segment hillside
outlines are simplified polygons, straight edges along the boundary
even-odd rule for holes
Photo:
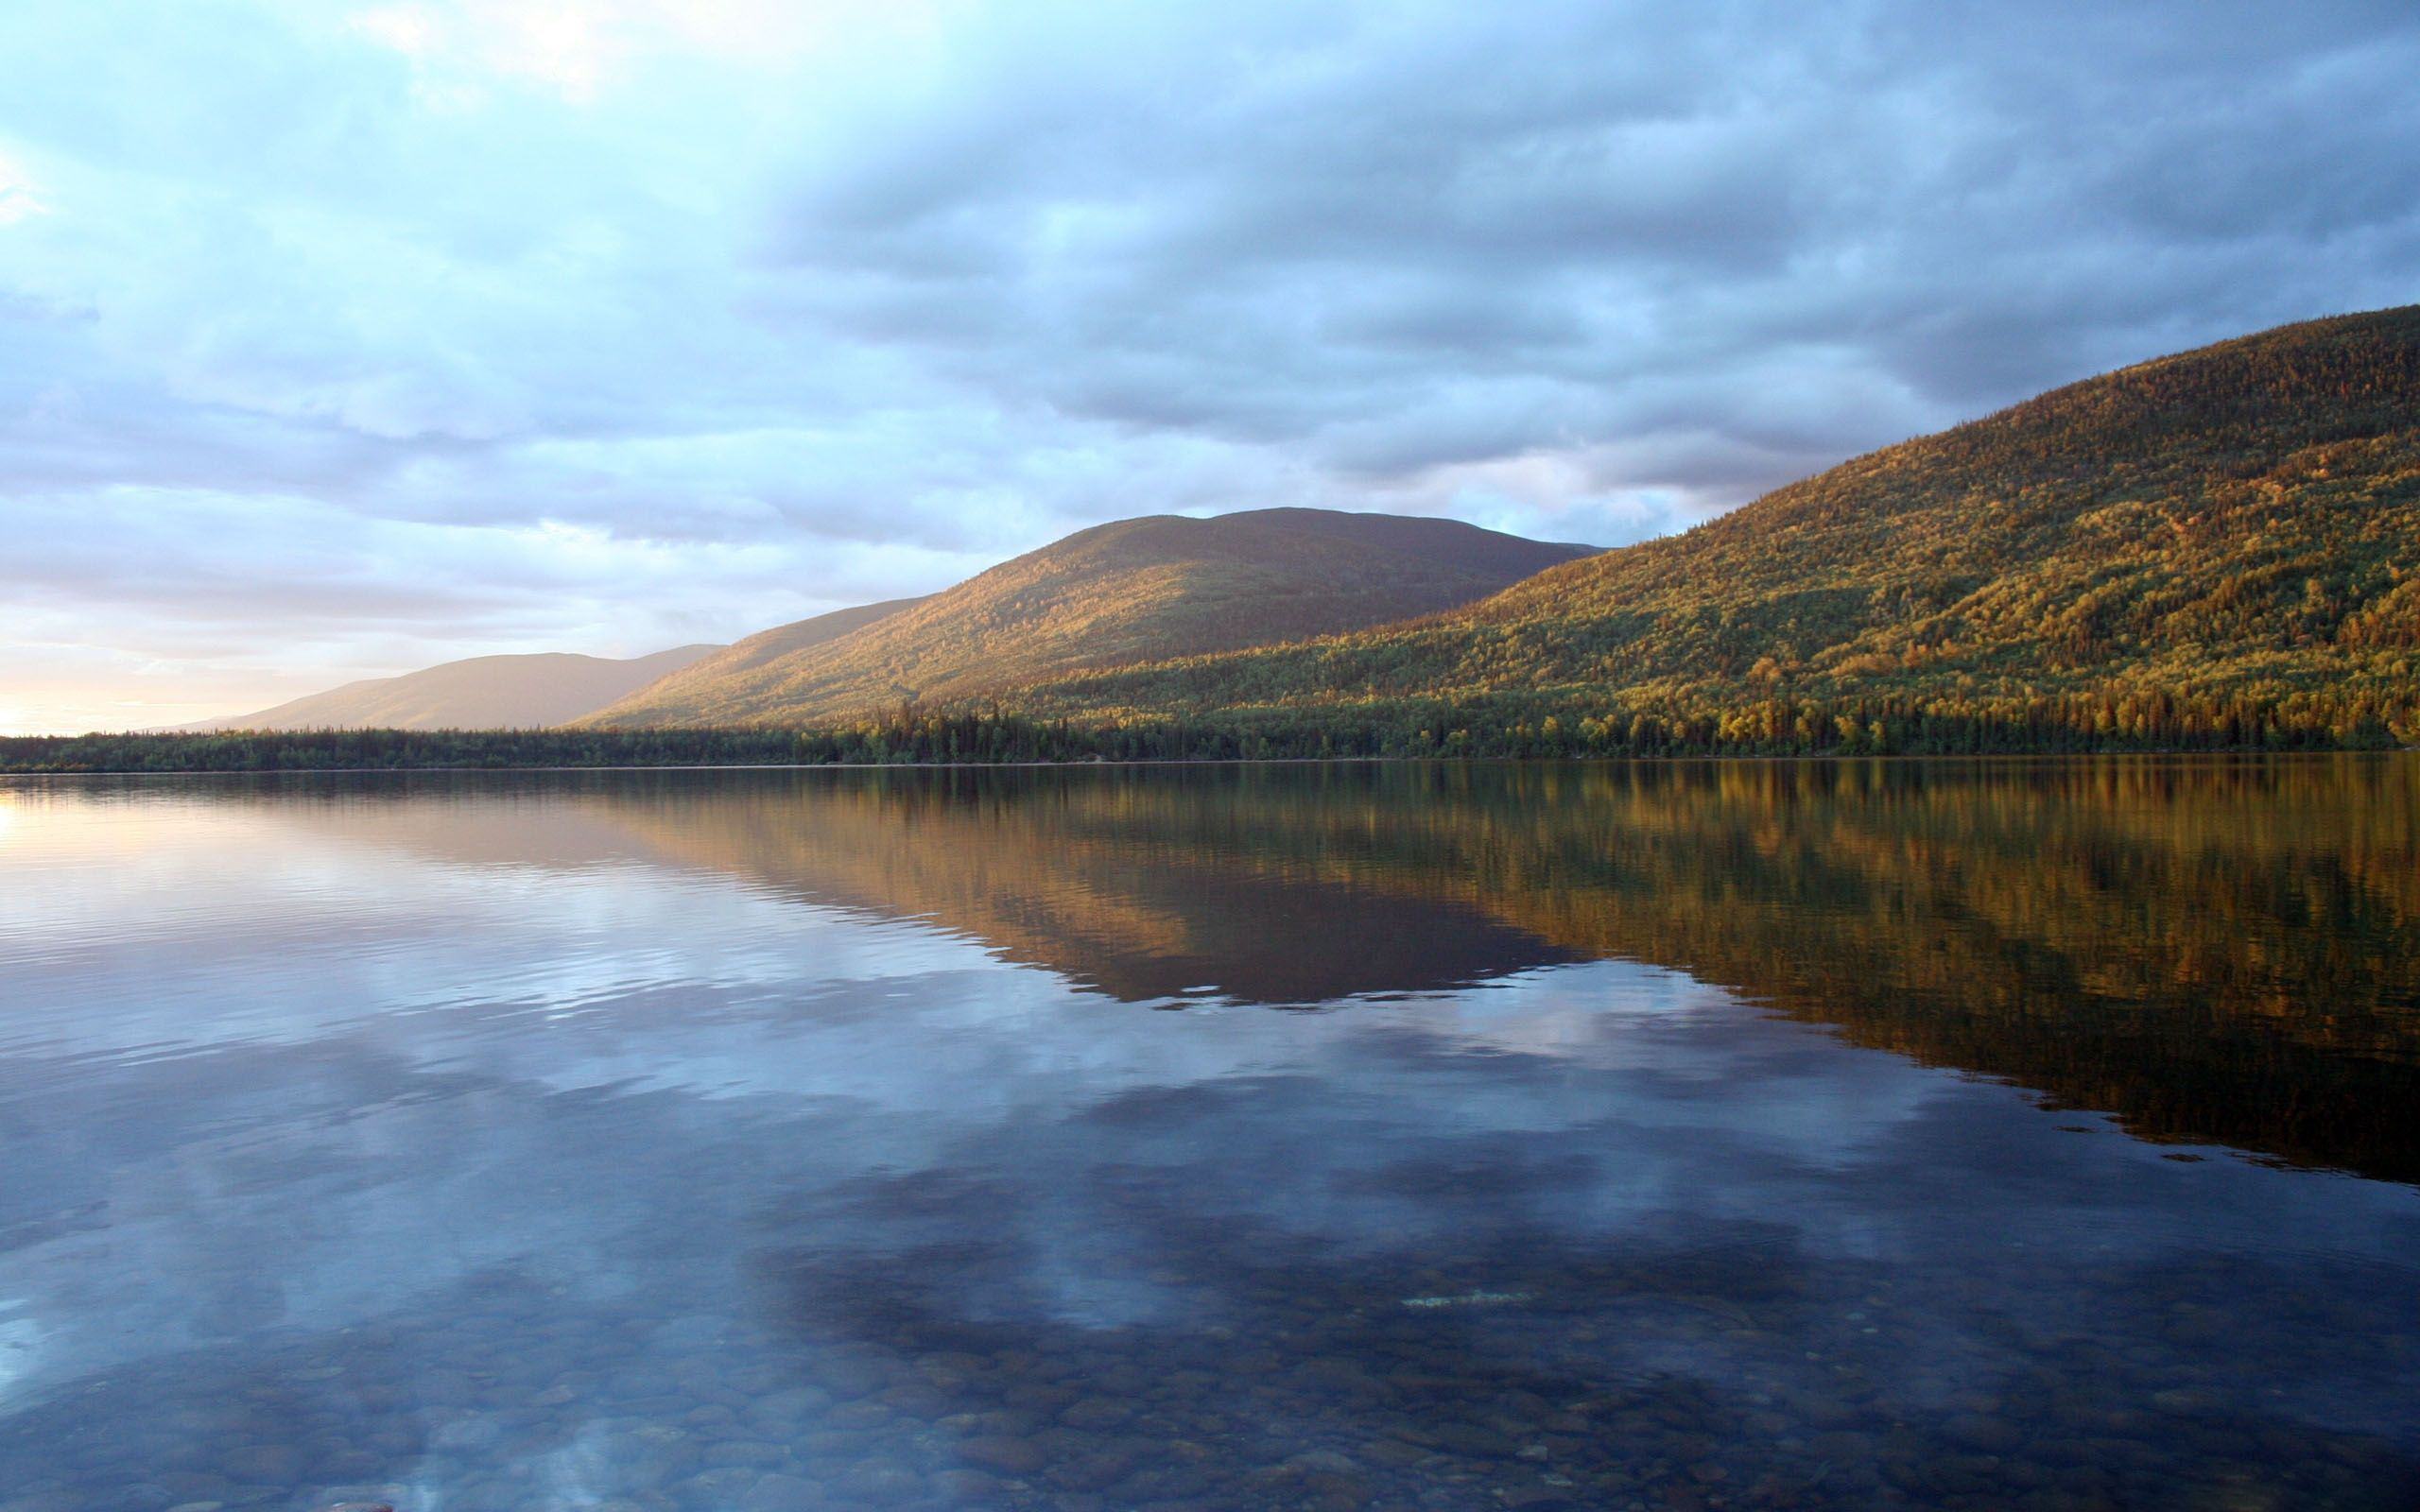
[[[458,661],[394,677],[359,680],[252,713],[182,726],[188,731],[362,729],[530,729],[564,723],[598,709],[721,648],[700,644],[619,661],[567,653],[487,656]]]
[[[1091,527],[825,643],[785,645],[778,630],[742,643],[602,711],[586,723],[614,727],[833,721],[908,701],[963,699],[1071,671],[1330,634],[1443,610],[1484,596],[1542,569],[1586,555],[1594,548],[1527,541],[1454,522],[1305,509],[1265,509],[1204,519],[1158,515]]]
[[[2114,733],[2155,739],[2420,738],[2420,306],[2304,323],[2139,365],[2056,390],[1986,419],[1858,458],[1688,532],[1550,569],[1477,605],[1415,625],[1052,680],[1019,696],[1022,713],[1086,722],[1181,717],[1286,732],[1324,726],[1375,749],[1592,749],[1753,744],[1774,749],[1875,748],[1928,719],[1979,721],[2035,735]]]
[[[580,712],[592,723],[626,724],[613,713],[625,704],[642,707],[683,706],[698,696],[696,690],[752,685],[761,677],[781,675],[776,669],[797,664],[807,653],[927,600],[911,597],[850,608],[775,627],[720,648],[613,699]],[[626,723],[641,724],[657,722],[640,718]]]

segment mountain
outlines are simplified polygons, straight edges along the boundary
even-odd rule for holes
[[[2036,747],[2096,733],[2177,741],[2420,739],[2420,305],[2298,324],[2142,364],[2055,390],[1990,417],[1855,459],[1683,534],[1556,566],[1475,605],[1416,624],[1053,679],[1020,692],[1019,713],[1092,723],[1155,717],[1353,732],[1371,749],[1604,749],[1679,745],[1789,749],[1888,747],[1895,734],[1957,719]]]
[[[761,678],[784,676],[780,669],[797,664],[807,653],[880,620],[928,601],[925,598],[909,597],[847,609],[780,626],[721,647],[654,682],[631,690],[624,697],[587,712],[596,723],[648,723],[643,719],[626,721],[614,715],[615,709],[627,705],[653,707],[660,703],[683,704],[698,696],[698,690],[735,686],[752,686]]]
[[[565,653],[487,656],[458,661],[394,677],[359,680],[252,713],[183,726],[187,731],[350,729],[462,730],[531,729],[566,723],[638,690],[722,647],[697,644],[624,661]]]
[[[678,670],[700,676],[717,678],[740,675],[839,638],[885,617],[925,602],[922,597],[909,597],[850,608],[783,625],[723,646]]]
[[[1208,518],[1150,516],[1090,528],[994,568],[835,639],[795,644],[788,627],[739,644],[599,712],[585,723],[615,727],[833,721],[908,701],[966,699],[1072,671],[1340,632],[1443,610],[1482,597],[1544,568],[1588,555],[1595,547],[1533,541],[1450,521],[1277,507]]]

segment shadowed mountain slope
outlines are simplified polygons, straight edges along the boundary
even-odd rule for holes
[[[2030,700],[2105,696],[2118,718],[2218,718],[2229,701],[2326,702],[2318,719],[2409,728],[2420,695],[2420,306],[2308,322],[2142,364],[2062,388],[1978,421],[1855,459],[1684,534],[1556,566],[1478,604],[1418,624],[1058,679],[1021,694],[1018,708],[1039,715],[1270,713],[1380,726],[1408,700],[1449,700],[1512,718],[1707,724],[1762,702],[1788,727],[1793,709],[1836,709],[1855,698],[1897,698],[1908,709],[2017,707]]]
[[[1206,518],[1151,516],[1094,527],[1012,560],[827,643],[786,646],[757,636],[604,710],[588,723],[615,726],[834,721],[906,701],[977,696],[1069,671],[1328,634],[1448,610],[1595,548],[1528,541],[1449,521],[1286,508]]]
[[[590,713],[720,648],[698,644],[625,661],[565,653],[488,656],[454,662],[395,677],[359,680],[252,713],[183,726],[186,730],[367,729],[528,729],[562,724]]]

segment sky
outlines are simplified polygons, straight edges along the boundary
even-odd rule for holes
[[[493,651],[648,652],[944,585],[1086,524],[1141,514],[1303,505],[1452,516],[1524,533],[1613,546],[1687,526],[1831,463],[2120,364],[2294,319],[2420,300],[2420,17],[2410,0],[2106,0],[1431,4],[835,0],[15,0],[0,9],[0,731],[128,729],[241,712],[348,680]]]

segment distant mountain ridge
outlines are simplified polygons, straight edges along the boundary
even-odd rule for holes
[[[700,643],[623,661],[569,653],[505,654],[459,660],[398,676],[359,680],[253,713],[178,727],[182,731],[350,730],[533,729],[568,723],[723,648]]]
[[[1336,633],[1448,610],[1597,548],[1528,540],[1446,520],[1275,507],[1211,517],[1149,516],[1091,527],[995,567],[929,598],[906,602],[840,636],[795,639],[791,626],[740,643],[580,721],[600,726],[803,723],[845,719],[904,703],[1009,694],[1029,680],[1085,669]]]

